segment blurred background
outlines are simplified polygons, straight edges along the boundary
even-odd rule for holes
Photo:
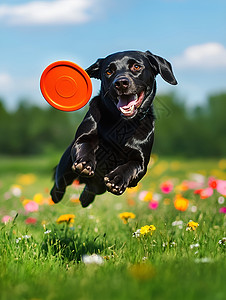
[[[179,84],[175,87],[167,84],[159,75],[157,79],[158,91],[155,101],[156,123],[156,136],[154,152],[166,156],[201,157],[213,157],[220,158],[226,155],[225,125],[226,97],[226,2],[222,0],[141,0],[38,0],[1,0],[0,5],[0,35],[1,39],[0,56],[0,154],[18,155],[50,154],[56,151],[63,151],[73,137],[76,129],[88,107],[72,113],[58,111],[47,104],[40,92],[39,83],[42,72],[51,63],[58,60],[71,60],[85,69],[99,58],[104,57],[114,52],[126,50],[148,50],[170,61]],[[100,82],[93,79],[93,95],[97,95]]]

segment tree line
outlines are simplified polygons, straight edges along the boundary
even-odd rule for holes
[[[187,108],[184,102],[177,95],[173,94],[158,95],[154,101],[156,120],[155,140],[153,152],[162,155],[193,157],[224,157],[226,153],[226,145],[225,130],[226,120],[225,116],[226,110],[226,93],[223,93],[210,96],[202,106],[196,106],[192,108]],[[27,155],[49,153],[53,153],[53,151],[63,151],[72,140],[76,129],[82,120],[86,112],[87,107],[75,112],[62,112],[50,107],[46,109],[31,105],[27,102],[21,102],[16,111],[7,111],[0,99],[0,154],[17,155]]]

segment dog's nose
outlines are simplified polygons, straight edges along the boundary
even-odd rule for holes
[[[122,91],[126,90],[129,86],[129,82],[128,78],[124,77],[119,77],[121,78],[117,78],[114,82],[114,85],[116,89]]]

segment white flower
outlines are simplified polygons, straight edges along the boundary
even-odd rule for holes
[[[16,197],[20,197],[22,193],[22,191],[20,187],[20,186],[15,185],[11,187],[11,191],[12,195]]]
[[[218,203],[221,204],[223,204],[225,200],[223,196],[220,196],[218,199]]]
[[[197,212],[197,206],[193,206],[195,205],[191,206],[191,210],[190,208],[191,212],[193,212],[193,213]]]
[[[90,255],[83,255],[82,257],[82,261],[86,264],[99,264],[99,265],[104,263],[104,260],[100,255],[94,254]]]
[[[223,245],[225,245],[226,243],[226,237],[224,237],[220,240],[219,240],[218,244]]]
[[[139,229],[133,233],[132,236],[133,237],[139,238],[140,236],[140,229]]]
[[[51,230],[47,230],[43,233],[46,234],[52,233],[51,232]]]
[[[196,244],[191,244],[190,247],[191,249],[196,248],[200,246],[197,242]]]
[[[181,220],[177,221],[172,222],[172,226],[178,226],[179,229],[182,229],[183,227],[183,221]]]
[[[28,239],[32,237],[29,235],[25,235],[21,237],[24,239]]]
[[[16,241],[16,243],[19,243],[21,240],[21,238],[17,238]]]

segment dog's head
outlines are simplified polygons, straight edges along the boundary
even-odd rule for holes
[[[123,52],[119,52],[98,60],[85,71],[90,75],[88,76],[101,80],[101,95],[107,106],[112,107],[121,112],[122,116],[129,119],[134,117],[138,111],[147,109],[147,103],[150,105],[154,97],[155,91],[155,78],[159,73],[163,79],[172,85],[176,85],[177,83],[172,70],[171,64],[163,58],[155,55],[148,51],[144,52],[136,51],[125,51]]]

